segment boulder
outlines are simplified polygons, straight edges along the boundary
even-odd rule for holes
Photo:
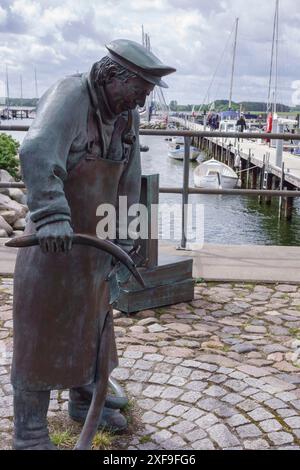
[[[18,218],[22,218],[25,217],[26,213],[27,213],[28,209],[25,205],[19,203],[13,200],[9,197],[3,194],[0,194],[0,212],[6,210],[12,211],[10,210],[12,210],[18,213]]]
[[[25,218],[21,218],[19,219],[15,222],[13,226],[14,230],[24,230],[26,225],[26,221]]]
[[[7,232],[3,229],[0,229],[0,238],[4,238],[3,237],[7,238],[8,236]]]
[[[6,232],[9,236],[12,235],[13,231],[13,228],[8,224],[4,218],[0,215],[0,229],[5,230]]]
[[[13,210],[3,210],[5,211],[0,211],[0,214],[5,220],[9,225],[13,226],[13,224],[17,221],[19,217],[17,212]]]
[[[27,201],[26,195],[24,193],[21,189],[17,188],[9,188],[8,190],[9,194],[8,194],[11,199],[18,202],[19,203],[25,205]]]
[[[0,169],[0,181],[3,182],[13,182],[15,181],[13,177],[5,170],[4,169]]]

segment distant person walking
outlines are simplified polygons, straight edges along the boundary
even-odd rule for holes
[[[238,131],[243,133],[247,126],[247,124],[243,113],[242,112],[239,118],[236,123],[237,129]],[[239,139],[238,140],[239,142]]]

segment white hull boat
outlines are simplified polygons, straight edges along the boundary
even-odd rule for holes
[[[170,145],[169,148],[168,153],[168,157],[173,159],[180,160],[184,160],[184,146],[178,145],[174,146]],[[190,146],[190,161],[195,161],[200,154],[200,151],[195,147]]]
[[[194,181],[195,187],[207,189],[233,189],[237,187],[238,183],[238,175],[228,166],[214,159],[210,160],[200,164],[194,171]]]

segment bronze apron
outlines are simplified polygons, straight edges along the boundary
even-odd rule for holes
[[[14,280],[14,350],[12,374],[12,382],[15,387],[28,390],[62,389],[85,385],[94,381],[97,352],[101,338],[99,332],[103,335],[112,333],[101,329],[107,314],[112,315],[109,303],[109,287],[106,278],[111,268],[111,255],[91,247],[75,245],[69,254],[43,254],[39,247],[24,248],[18,251]],[[99,140],[97,128],[94,121],[89,118],[88,127],[88,149],[86,155],[69,173],[64,185],[65,194],[71,210],[73,232],[96,235],[96,226],[100,219],[96,215],[97,208],[100,204],[109,203],[116,207],[119,181],[127,162],[124,153],[120,162],[99,157],[98,146],[93,144]],[[117,359],[115,339],[103,360],[109,361],[110,372],[117,366]],[[34,223],[30,221],[24,233],[28,234],[35,232]]]

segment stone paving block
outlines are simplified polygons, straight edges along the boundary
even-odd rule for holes
[[[226,381],[227,378],[228,377],[222,374],[215,374],[209,377],[209,381],[214,383],[219,384],[224,383],[222,382]]]
[[[227,393],[225,389],[221,387],[214,385],[212,385],[204,391],[205,394],[209,396],[219,398],[217,397],[222,397]]]
[[[247,397],[253,396],[253,398],[255,394],[260,392],[260,390],[256,388],[250,387],[249,387],[244,390],[240,392],[242,396]]]
[[[142,419],[143,423],[150,424],[155,424],[162,420],[164,416],[155,412],[151,411],[147,411],[142,415]]]
[[[143,354],[143,352],[135,350],[128,350],[124,351],[123,355],[125,358],[134,359],[138,359],[142,358]]]
[[[261,367],[257,367],[245,364],[238,366],[238,370],[245,373],[246,374],[252,376],[256,378],[265,377],[269,375],[269,373],[268,369]]]
[[[205,414],[204,411],[194,407],[192,407],[182,415],[182,419],[184,419],[190,421],[195,421],[199,418]]]
[[[164,430],[157,432],[151,435],[151,439],[156,442],[158,443],[162,443],[171,438],[172,435],[173,434],[168,431],[164,429]]]
[[[192,372],[193,371],[189,368],[180,366],[178,366],[174,368],[173,373],[174,376],[177,376],[185,378],[189,377]]]
[[[184,406],[180,404],[179,404],[175,406],[168,410],[167,414],[178,417],[182,416],[185,412],[189,411],[189,407],[188,406]]]
[[[241,414],[236,414],[227,420],[228,425],[232,427],[235,427],[240,426],[244,424],[248,424],[250,422],[246,417]]]
[[[178,387],[182,387],[187,384],[188,380],[181,377],[176,376],[172,376],[168,381],[168,384],[173,385]]]
[[[174,423],[178,422],[178,417],[171,416],[167,416],[162,419],[162,420],[157,423],[157,426],[160,428],[168,428],[174,424]]]
[[[145,354],[143,359],[151,362],[162,362],[164,360],[164,356],[160,354]]]
[[[228,428],[228,427],[223,424],[217,424],[208,429],[208,432],[212,440],[216,442],[220,448],[239,446],[240,444],[239,440],[231,432]]]
[[[297,412],[293,409],[285,408],[281,409],[277,409],[276,412],[279,415],[284,418],[290,417],[294,417]]]
[[[206,411],[213,411],[220,407],[222,404],[220,401],[213,398],[206,398],[202,399],[197,403],[198,407]]]
[[[265,405],[275,410],[278,410],[282,408],[287,408],[288,406],[286,403],[281,400],[277,399],[278,398],[275,398],[265,401]]]
[[[216,365],[207,363],[199,362],[198,364],[198,368],[203,370],[206,371],[210,372],[214,372],[219,368]]]
[[[151,409],[153,409],[153,411],[160,413],[164,413],[174,406],[174,403],[170,401],[165,400],[161,400],[157,402],[157,403],[152,400],[150,401],[153,402]],[[140,400],[139,403],[140,405]]]
[[[268,419],[270,420],[263,421],[259,423],[259,426],[267,433],[275,432],[281,430],[282,428],[281,424],[275,419]]]
[[[161,395],[162,398],[169,399],[175,399],[179,397],[183,393],[183,389],[171,386],[167,386],[164,390]]]
[[[172,437],[168,439],[164,442],[162,444],[163,449],[170,450],[179,450],[183,449],[186,445],[186,443],[180,436],[176,435],[172,435]]]
[[[220,374],[223,374],[227,376],[231,376],[229,375],[234,372],[234,369],[233,369],[226,367],[223,366],[219,367],[219,368],[217,372]]]
[[[259,430],[259,428],[253,424],[246,424],[248,425],[243,425],[236,428],[237,431],[239,435],[242,439],[261,436],[260,435],[263,433]]]
[[[244,446],[246,450],[265,450],[269,449],[270,446],[266,440],[262,439],[256,439],[252,440],[245,440],[244,442]]]
[[[185,402],[193,404],[197,402],[202,396],[202,394],[198,392],[192,391],[191,392],[183,393],[185,394],[181,395],[180,400]]]
[[[200,428],[205,430],[217,423],[219,422],[219,420],[214,414],[210,413],[208,413],[196,421],[197,426]]]
[[[131,371],[127,368],[121,367],[119,367],[113,371],[112,376],[117,380],[126,380],[130,377],[131,373]]]
[[[230,380],[225,381],[223,385],[227,387],[236,392],[242,392],[246,387],[247,389],[247,384],[244,383],[235,379],[230,379]]]
[[[153,367],[153,371],[160,373],[169,373],[169,375],[172,371],[174,366],[171,364],[170,364],[163,362],[158,362],[160,363],[155,363]]]
[[[190,421],[184,420],[180,420],[179,423],[171,427],[170,430],[176,433],[185,435],[191,431],[195,428],[195,424]],[[201,439],[201,436],[200,437]]]
[[[253,420],[258,422],[274,418],[274,416],[269,412],[263,408],[261,407],[260,407],[248,413],[249,415]]]
[[[244,411],[249,412],[255,410],[257,408],[257,404],[254,400],[248,399],[238,404],[238,405],[236,406]]]
[[[154,409],[156,402],[153,400],[149,398],[147,399],[139,399],[138,404],[140,408],[147,410],[152,410],[159,412],[161,411],[157,409]]]
[[[203,430],[196,427],[195,429],[184,434],[184,438],[190,443],[189,446],[194,442],[195,442],[202,439],[207,438],[207,433]]]
[[[147,397],[153,398],[161,396],[162,394],[166,389],[167,388],[157,385],[151,385],[147,387],[145,388],[147,389],[143,390],[143,395]],[[168,397],[164,397],[162,398],[166,398]]]
[[[190,377],[191,380],[201,380],[205,381],[206,379],[210,378],[211,374],[210,372],[198,371],[193,371]]]
[[[210,439],[203,439],[192,443],[191,447],[195,450],[213,450],[215,449],[214,445]]]
[[[127,368],[132,368],[136,361],[135,359],[132,359],[121,357],[119,359],[119,364],[120,368],[122,367]]]
[[[143,382],[143,383],[147,382],[150,378],[151,376],[151,372],[142,370],[135,370],[130,376],[130,380],[138,382]]]
[[[286,432],[275,432],[268,434],[268,438],[276,445],[290,444],[291,443],[295,440],[294,439],[292,435]]]
[[[285,421],[292,430],[295,429],[300,429],[300,416],[296,416],[294,417],[286,418]]]
[[[224,418],[229,418],[235,415],[237,411],[236,409],[228,405],[224,404],[222,404],[222,405],[217,408],[216,408],[215,412],[219,417]]]
[[[185,386],[186,389],[192,390],[197,392],[201,392],[202,391],[207,387],[207,383],[202,381],[189,381]]]
[[[259,402],[266,402],[268,400],[272,399],[272,396],[270,394],[262,392],[257,392],[259,393],[253,394],[252,393],[251,398]]]
[[[239,403],[244,400],[244,397],[241,396],[237,394],[231,393],[223,397],[222,400],[223,401],[232,405],[237,405],[235,404]]]
[[[291,404],[298,410],[300,410],[300,400],[294,400],[290,402],[292,403]]]
[[[133,365],[133,369],[137,369],[144,370],[148,371],[152,369],[153,366],[151,362],[147,361],[143,360],[145,359],[139,359],[141,360],[137,360],[135,364]]]
[[[160,373],[155,373],[149,378],[149,382],[151,383],[164,384],[169,381],[170,376],[171,375]]]

